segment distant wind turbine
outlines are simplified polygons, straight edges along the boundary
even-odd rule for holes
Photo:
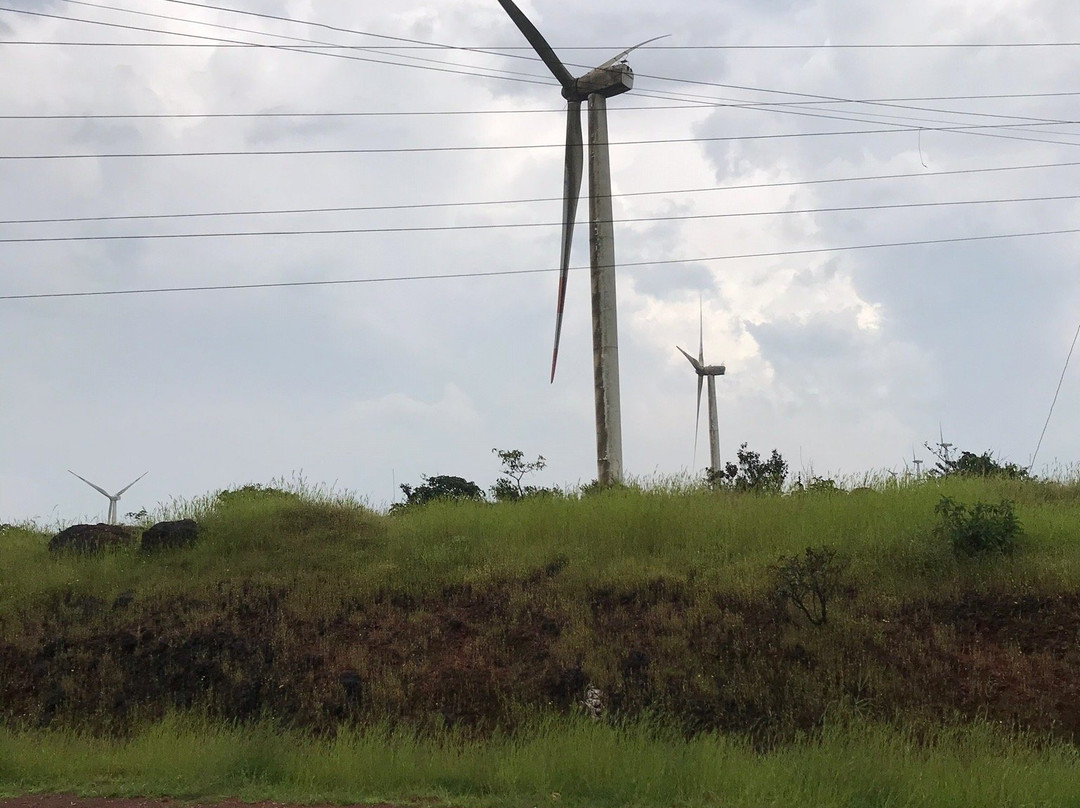
[[[572,75],[537,29],[512,0],[497,0],[560,84],[568,106],[564,177],[561,259],[551,377],[553,382],[557,362],[573,233],[583,173],[583,141],[581,127],[581,104],[588,101],[589,147],[590,238],[594,376],[598,470],[598,482],[603,485],[621,482],[623,475],[618,355],[614,237],[612,221],[611,186],[606,106],[608,98],[627,92],[633,87],[633,73],[624,58],[635,49],[663,37],[651,39],[625,51],[578,78]]]
[[[149,472],[145,472],[115,494],[111,494],[99,486],[79,475],[69,469],[69,472],[105,496],[109,499],[108,518],[108,524],[117,524],[117,505],[123,493],[124,493],[145,476]]]
[[[700,410],[703,381],[708,378],[709,431],[710,439],[710,468],[718,472],[721,467],[715,380],[717,376],[725,375],[726,369],[723,364],[710,366],[704,365],[703,346],[703,316],[699,300],[699,354],[697,360],[680,347],[676,346],[692,365],[698,377],[697,390],[697,412],[695,426],[695,465],[700,423]]]

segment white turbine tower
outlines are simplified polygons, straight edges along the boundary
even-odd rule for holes
[[[695,426],[695,465],[700,423],[701,394],[704,380],[708,378],[708,398],[710,449],[710,468],[717,472],[721,469],[719,434],[715,380],[717,376],[725,375],[726,369],[723,364],[708,366],[704,364],[703,347],[703,315],[699,301],[699,354],[697,360],[680,347],[676,346],[692,365],[698,377],[697,390],[697,412]]]
[[[79,475],[69,469],[69,472],[102,494],[109,499],[108,518],[108,524],[117,524],[117,505],[123,493],[124,493],[145,476],[149,472],[145,472],[115,494],[111,494],[99,486]]]
[[[541,34],[512,0],[498,1],[561,85],[568,107],[565,161],[561,256],[551,380],[555,375],[563,315],[573,231],[583,172],[583,144],[580,115],[582,102],[588,102],[589,144],[590,240],[594,375],[597,443],[598,482],[602,485],[621,482],[623,475],[618,357],[615,262],[606,104],[608,98],[627,92],[633,87],[633,72],[624,59],[630,52],[661,37],[651,39],[625,51],[577,79],[570,73]]]

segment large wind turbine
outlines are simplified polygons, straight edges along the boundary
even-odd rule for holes
[[[582,103],[588,101],[589,139],[590,248],[598,481],[602,485],[621,482],[623,474],[618,357],[615,262],[606,104],[608,98],[627,92],[633,87],[633,72],[623,58],[652,39],[625,51],[577,79],[570,73],[538,30],[512,0],[498,1],[561,85],[568,107],[565,161],[561,259],[551,377],[553,382],[557,362],[573,233],[583,173],[583,144],[580,115]]]
[[[708,378],[708,398],[710,449],[710,468],[718,472],[721,468],[715,378],[725,374],[726,370],[724,364],[705,366],[703,352],[703,318],[699,302],[699,354],[697,360],[680,347],[676,346],[692,365],[698,377],[697,392],[697,413],[694,444],[696,453],[699,432],[701,397],[703,381]]]
[[[105,496],[109,499],[108,520],[108,524],[117,524],[117,505],[121,496],[137,482],[143,478],[149,472],[145,472],[115,494],[111,494],[102,488],[79,475],[69,469],[69,472]]]

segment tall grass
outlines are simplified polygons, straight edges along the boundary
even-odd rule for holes
[[[386,727],[342,732],[328,740],[279,731],[267,723],[238,730],[175,715],[121,742],[46,732],[0,730],[0,793],[72,792],[84,795],[170,796],[183,799],[237,798],[308,803],[429,802],[467,806],[722,806],[756,808],[767,806],[955,806],[959,808],[1074,805],[1080,790],[1080,755],[1074,747],[1008,736],[987,725],[940,730],[922,737],[882,725],[843,722],[828,727],[822,736],[761,754],[739,740],[707,734],[689,740],[647,722],[617,728],[583,719],[538,720],[521,733],[480,743],[449,735],[423,738]]]
[[[211,590],[223,582],[250,581],[289,588],[291,601],[303,610],[335,610],[343,599],[361,597],[386,589],[430,594],[446,586],[525,576],[554,563],[561,567],[560,584],[568,592],[657,578],[694,579],[699,586],[734,592],[756,592],[766,585],[765,571],[782,555],[795,555],[808,546],[828,545],[850,559],[853,577],[880,595],[901,597],[980,586],[1055,590],[1076,586],[1080,571],[1080,483],[926,477],[922,480],[873,479],[874,487],[849,493],[795,493],[784,496],[762,496],[710,491],[674,483],[647,490],[632,488],[593,495],[538,498],[500,505],[446,502],[385,517],[346,495],[302,487],[282,494],[241,496],[223,501],[215,495],[169,506],[167,515],[197,517],[204,531],[196,547],[144,556],[133,547],[93,557],[48,554],[46,534],[26,527],[6,528],[0,540],[0,567],[8,571],[0,585],[0,619],[53,593],[66,591],[110,601],[122,592],[158,597]],[[960,502],[1014,500],[1025,532],[1020,553],[1007,563],[964,564],[933,538],[934,506],[945,494]]]

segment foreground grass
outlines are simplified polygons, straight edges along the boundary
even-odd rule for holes
[[[986,725],[938,731],[917,741],[909,734],[879,725],[849,724],[828,727],[822,735],[761,755],[740,741],[710,734],[687,740],[643,723],[620,729],[576,719],[540,720],[521,733],[480,743],[453,737],[426,739],[384,728],[342,732],[329,741],[277,731],[267,723],[237,730],[172,716],[122,742],[46,732],[0,730],[0,794],[71,792],[86,796],[165,796],[184,799],[238,798],[282,802],[430,802],[467,806],[687,806],[817,806],[978,807],[1076,805],[1080,787],[1080,754],[1075,747],[1011,738]]]

